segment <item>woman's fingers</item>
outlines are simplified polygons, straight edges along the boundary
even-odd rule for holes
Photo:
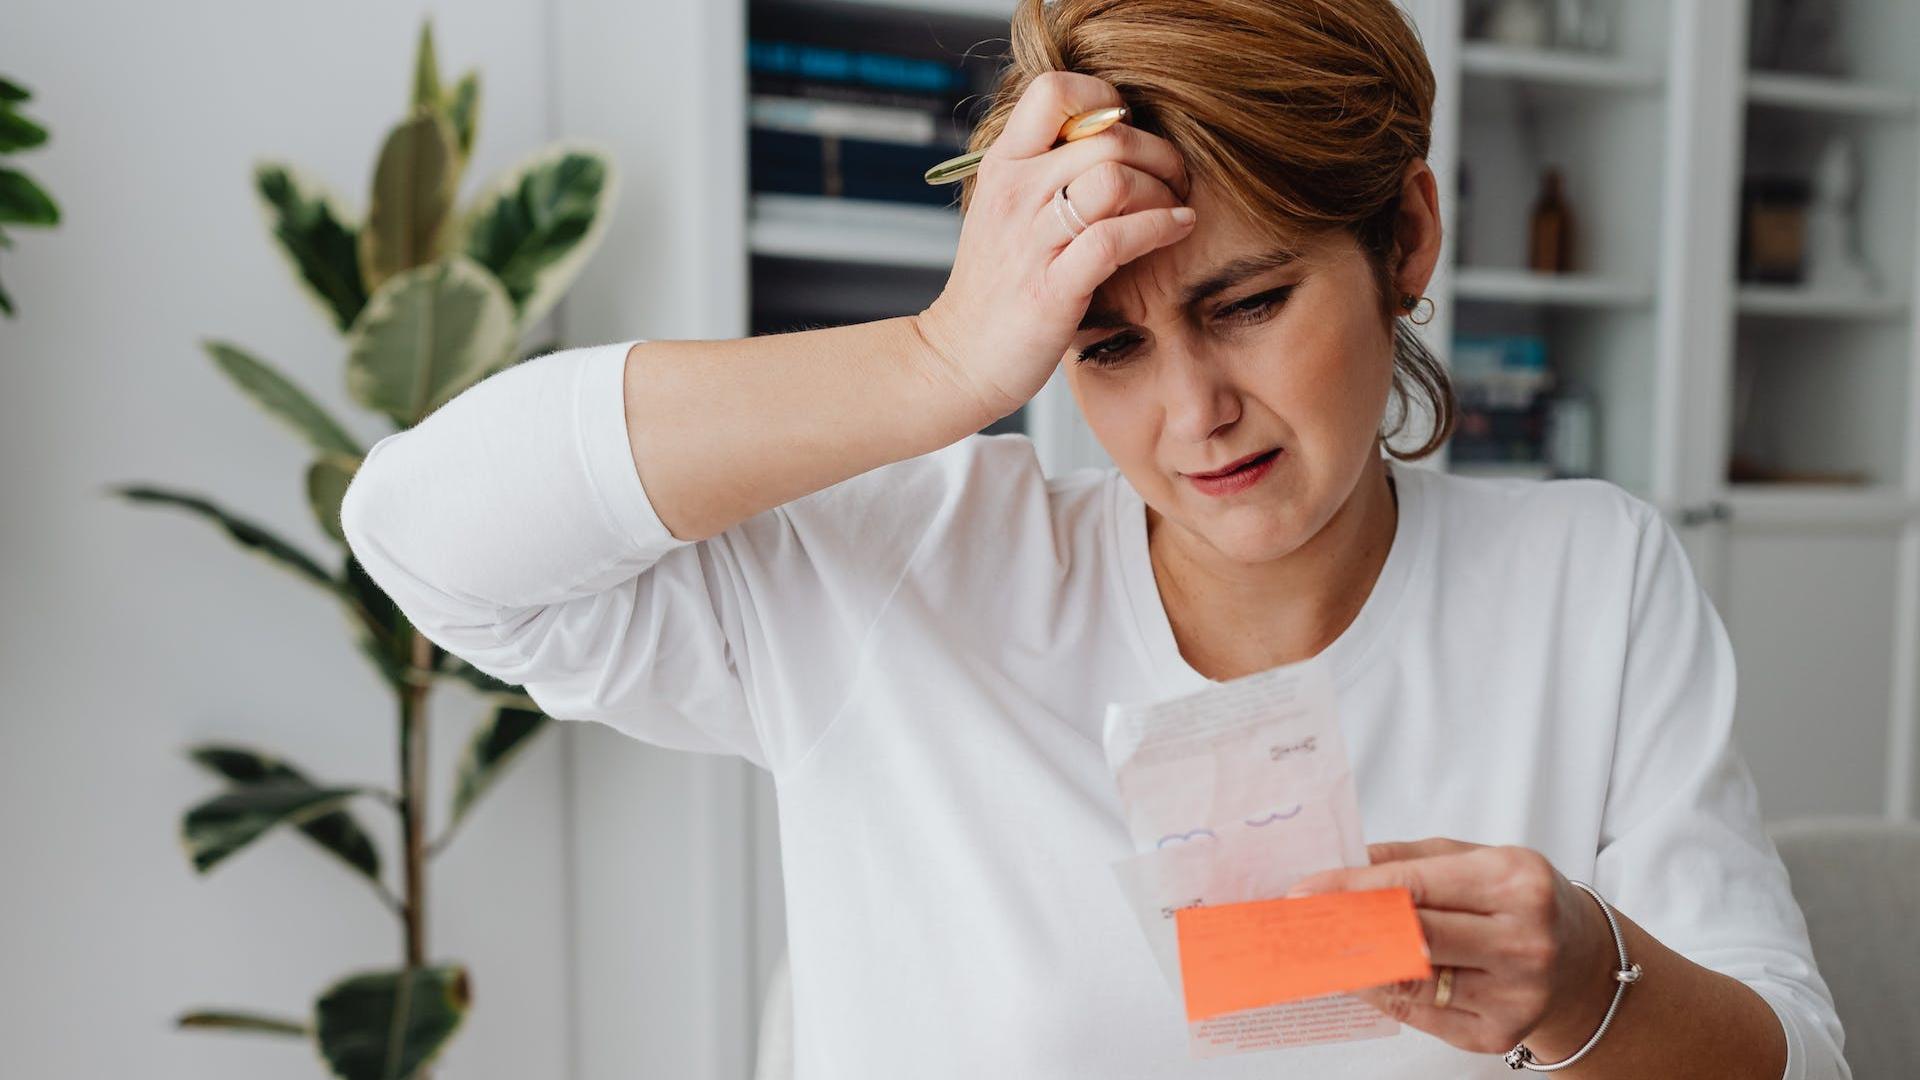
[[[1404,887],[1411,892],[1416,906],[1487,913],[1530,913],[1553,901],[1554,870],[1539,853],[1520,847],[1469,846],[1466,850],[1372,863],[1368,866],[1316,872],[1299,882],[1289,895]]]
[[[1194,218],[1191,208],[1156,207],[1094,221],[1055,257],[1045,271],[1049,291],[1059,296],[1088,297],[1121,266],[1155,249],[1184,238],[1191,230]],[[1188,215],[1183,223],[1176,214]]]
[[[1061,128],[1071,116],[1094,109],[1125,104],[1117,90],[1105,80],[1077,72],[1049,71],[1035,77],[1017,102],[1000,134],[989,148],[985,156],[1011,159],[1030,158],[1047,152],[1058,141]]]
[[[1493,1049],[1485,1031],[1488,1022],[1473,1006],[1494,989],[1492,979],[1486,972],[1457,968],[1452,977],[1451,1000],[1445,1008],[1434,1006],[1435,979],[1407,981],[1353,991],[1354,995],[1389,1016],[1458,1046],[1481,1045],[1481,1052],[1502,1052],[1509,1046]]]
[[[1092,136],[1059,145],[1038,160],[1052,191],[1093,170],[1103,162],[1114,161],[1142,171],[1155,177],[1183,203],[1191,194],[1190,180],[1183,160],[1174,146],[1164,138],[1122,122]]]
[[[1160,207],[1170,208],[1181,204],[1179,199],[1157,177],[1117,161],[1105,161],[1072,180],[1066,187],[1073,208],[1087,223],[1139,210]],[[1048,206],[1042,212],[1052,214],[1052,209]]]
[[[1430,962],[1436,966],[1442,965],[1489,969],[1496,966],[1493,961],[1500,955],[1499,926],[1493,917],[1473,913],[1420,908],[1416,912],[1428,947]]]
[[[1431,837],[1412,841],[1391,841],[1368,844],[1369,859],[1372,864],[1444,854],[1464,853],[1482,846],[1444,837]]]

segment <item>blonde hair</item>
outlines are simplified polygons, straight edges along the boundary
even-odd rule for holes
[[[983,149],[997,137],[1032,79],[1050,70],[1094,75],[1114,85],[1131,110],[1127,123],[1164,137],[1179,151],[1193,180],[1219,189],[1234,207],[1283,242],[1304,232],[1338,229],[1351,233],[1369,260],[1385,317],[1400,309],[1388,265],[1397,251],[1395,228],[1405,167],[1429,152],[1435,81],[1423,47],[1408,17],[1390,0],[1020,0],[1011,22],[1011,58],[969,140],[969,150]],[[1423,457],[1438,449],[1453,432],[1456,410],[1451,382],[1441,364],[1409,328],[1395,318],[1393,395],[1400,415],[1382,437],[1389,440],[1404,429],[1416,394],[1434,418],[1433,431],[1421,446],[1388,452],[1405,461]],[[960,207],[968,208],[977,176],[962,181]]]

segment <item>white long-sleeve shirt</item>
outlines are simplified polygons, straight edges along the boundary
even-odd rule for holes
[[[1170,697],[1210,683],[1181,657],[1149,563],[1143,500],[1114,468],[1045,477],[1025,435],[979,436],[851,478],[694,543],[672,537],[650,504],[632,460],[621,389],[628,341],[552,352],[495,375],[371,450],[346,495],[341,518],[353,553],[424,634],[487,673],[520,685],[554,718],[596,720],[657,745],[740,755],[772,773],[779,798],[799,1080],[917,1077],[1495,1077],[1512,1075],[1496,1056],[1467,1054],[1409,1026],[1392,1038],[1191,1060],[1183,1016],[1108,868],[1133,852],[1100,739],[1106,703]],[[1396,464],[1399,518],[1389,555],[1359,615],[1327,650],[1369,841],[1437,836],[1537,848],[1567,876],[1587,880],[1668,947],[1756,989],[1776,1010],[1789,1040],[1788,1080],[1845,1077],[1839,1022],[1731,734],[1736,670],[1727,637],[1672,531],[1652,507],[1607,482],[1474,480]]]

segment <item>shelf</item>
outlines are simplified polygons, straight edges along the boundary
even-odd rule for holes
[[[1920,99],[1914,92],[1892,87],[1878,86],[1825,77],[1788,73],[1753,72],[1747,76],[1747,99],[1750,104],[1822,112],[1891,119],[1912,118],[1920,104]]]
[[[1528,48],[1473,41],[1463,46],[1460,54],[1462,70],[1468,75],[1555,86],[1632,91],[1648,91],[1658,88],[1662,82],[1660,72],[1647,64],[1612,57],[1566,50]]]
[[[1627,279],[1584,274],[1549,274],[1517,269],[1461,268],[1455,272],[1454,287],[1457,300],[1602,308],[1615,307],[1626,308],[1650,305],[1654,296],[1651,284]]]
[[[749,249],[754,255],[927,268],[949,268],[956,252],[961,222],[957,209],[860,200],[761,193],[752,196],[748,224]]]
[[[1729,484],[1725,503],[1731,508],[1733,524],[1788,525],[1899,524],[1920,515],[1920,501],[1893,486],[1789,483],[1746,483]]]
[[[1737,309],[1744,316],[1879,320],[1902,318],[1908,313],[1908,305],[1897,297],[1823,293],[1803,287],[1749,284],[1740,286],[1737,292]]]

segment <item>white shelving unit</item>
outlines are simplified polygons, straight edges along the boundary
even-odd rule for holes
[[[1449,332],[1516,328],[1545,333],[1558,372],[1592,390],[1601,414],[1600,474],[1661,506],[1679,529],[1733,636],[1742,674],[1738,731],[1771,815],[1849,811],[1911,817],[1916,811],[1916,664],[1920,662],[1920,346],[1914,266],[1920,211],[1920,85],[1905,48],[1920,37],[1920,13],[1910,4],[1846,3],[1845,74],[1748,70],[1749,5],[1721,0],[1616,0],[1617,48],[1603,57],[1462,41],[1463,0],[1413,2],[1442,86],[1434,159],[1467,162],[1472,197],[1444,285]],[[1852,138],[1861,156],[1860,235],[1879,288],[1861,291],[1739,281],[1742,185],[1749,174],[1811,178],[1820,151],[1836,133]],[[1486,220],[1487,207],[1529,207],[1540,169],[1561,166],[1576,216],[1581,273],[1546,277],[1517,269],[1524,248],[1525,209]],[[1764,464],[1779,481],[1731,480],[1736,459]]]
[[[1730,346],[1714,355],[1719,402],[1730,410],[1714,436],[1729,454],[1763,454],[1785,472],[1848,474],[1857,483],[1729,482],[1711,494],[1731,510],[1712,532],[1719,593],[1743,668],[1741,721],[1767,755],[1754,763],[1762,782],[1799,777],[1823,791],[1856,790],[1852,805],[1788,805],[1791,811],[1846,809],[1912,817],[1916,809],[1917,709],[1915,671],[1920,659],[1920,327],[1917,322],[1915,252],[1920,223],[1920,82],[1909,53],[1920,32],[1920,9],[1911,4],[1847,3],[1838,44],[1839,68],[1817,74],[1742,68],[1740,108],[1732,119],[1744,174],[1809,177],[1829,139],[1845,136],[1859,149],[1859,238],[1878,288],[1844,294],[1809,286],[1739,285],[1730,315]]]

